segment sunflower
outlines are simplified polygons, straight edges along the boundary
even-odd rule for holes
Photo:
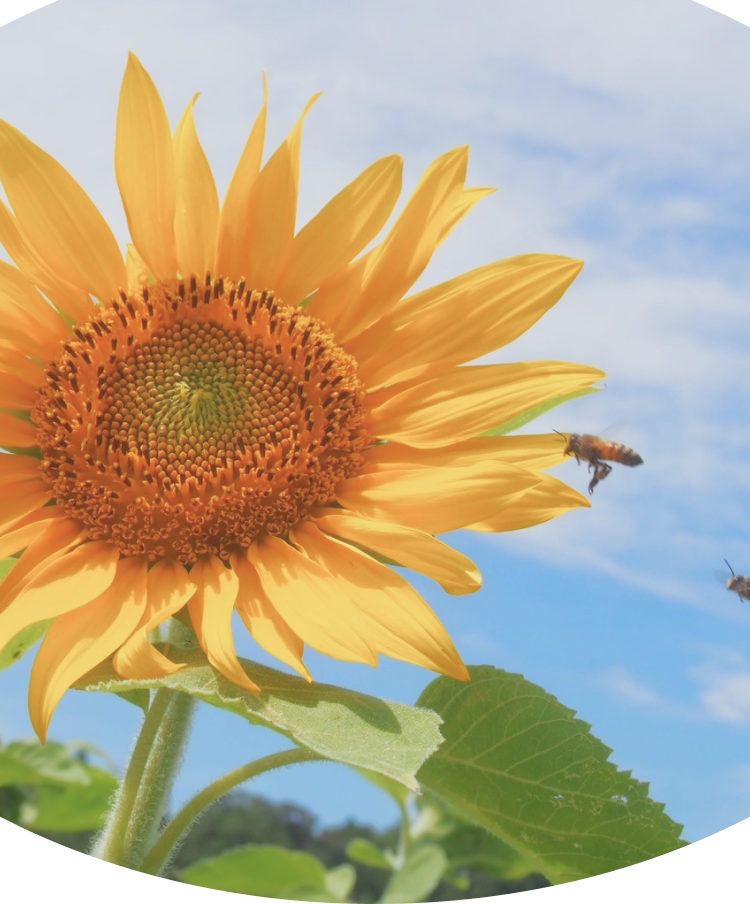
[[[463,366],[517,338],[560,298],[582,267],[581,262],[558,256],[527,255],[491,264],[424,291],[407,294],[442,241],[489,189],[465,187],[468,147],[455,148],[430,165],[386,235],[364,254],[391,216],[401,191],[402,160],[396,155],[377,160],[296,232],[301,130],[314,96],[287,138],[262,167],[268,89],[222,206],[196,131],[193,98],[173,135],[159,92],[131,53],[122,85],[117,122],[116,174],[132,239],[125,256],[99,211],[67,170],[12,126],[0,121],[0,176],[9,204],[0,203],[0,240],[16,267],[0,261],[0,448],[0,555],[18,559],[0,588],[0,648],[31,624],[52,619],[34,663],[29,686],[30,719],[42,740],[58,701],[76,680],[111,655],[116,673],[128,679],[156,679],[180,669],[149,641],[150,632],[184,609],[212,667],[242,688],[257,692],[235,653],[231,623],[235,609],[260,647],[311,680],[303,659],[304,645],[341,660],[376,665],[379,652],[464,680],[469,675],[444,627],[410,584],[385,561],[423,573],[452,594],[471,593],[482,583],[475,564],[434,536],[461,528],[485,531],[513,530],[539,523],[588,501],[543,470],[565,458],[559,436],[482,436],[492,428],[549,399],[588,387],[604,374],[583,365],[556,362]]]

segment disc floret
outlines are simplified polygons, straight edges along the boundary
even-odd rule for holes
[[[151,286],[102,306],[89,322],[75,329],[75,338],[49,366],[32,418],[37,427],[44,479],[52,485],[57,504],[83,523],[91,539],[109,539],[126,555],[172,556],[189,565],[211,552],[225,559],[263,533],[282,537],[315,505],[333,500],[336,484],[361,470],[363,449],[372,442],[365,429],[364,394],[353,358],[336,345],[330,332],[316,319],[284,305],[269,291],[260,292],[208,275],[202,285],[195,279]]]

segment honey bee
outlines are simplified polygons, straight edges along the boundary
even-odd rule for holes
[[[727,589],[738,594],[742,600],[750,601],[750,577],[735,574],[731,566],[725,558],[725,562],[729,568],[732,576],[727,580]]]
[[[610,473],[612,466],[606,461],[614,461],[630,467],[634,467],[643,463],[642,457],[632,449],[622,444],[601,439],[597,436],[585,434],[565,434],[554,430],[566,440],[565,454],[574,456],[579,465],[582,459],[588,463],[588,470],[594,472],[587,491],[591,495],[596,485]]]

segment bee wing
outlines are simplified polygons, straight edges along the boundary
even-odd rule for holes
[[[604,430],[595,435],[606,441],[619,443],[624,445],[629,446],[627,439],[627,434],[632,433],[631,424],[627,419],[619,419],[609,424]]]

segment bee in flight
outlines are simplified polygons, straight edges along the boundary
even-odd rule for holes
[[[594,435],[582,434],[565,434],[554,430],[566,440],[565,454],[574,456],[579,465],[582,459],[588,463],[588,470],[594,472],[587,491],[591,495],[596,485],[610,473],[612,466],[606,461],[613,461],[632,467],[642,464],[644,459],[632,449],[622,444],[604,440]]]
[[[727,580],[727,589],[738,594],[739,598],[750,601],[750,577],[735,574],[731,566],[725,558],[725,562],[729,568],[732,576]]]

